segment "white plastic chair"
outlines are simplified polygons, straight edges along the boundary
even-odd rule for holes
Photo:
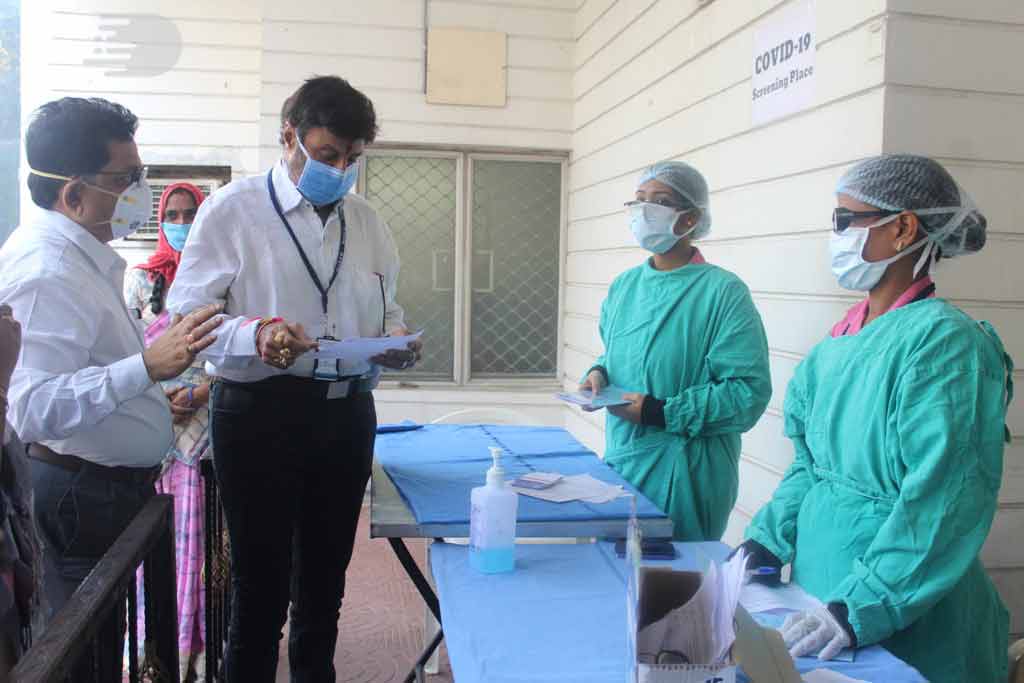
[[[530,426],[541,424],[537,419],[524,413],[509,409],[497,407],[487,407],[483,408],[471,408],[454,411],[432,421],[431,424],[493,424]],[[431,642],[438,631],[439,625],[429,608],[425,608],[424,627],[424,648]],[[436,650],[424,667],[425,672],[433,675],[439,672],[438,652]],[[433,587],[433,578],[429,568],[429,551],[430,539],[427,543],[427,577]],[[445,539],[445,541],[457,544],[468,544],[468,539]]]

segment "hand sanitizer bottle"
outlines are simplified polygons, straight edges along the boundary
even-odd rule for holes
[[[482,573],[512,572],[515,564],[515,538],[518,498],[517,494],[505,486],[505,472],[500,463],[501,448],[490,447],[493,464],[487,473],[485,486],[473,488],[471,497],[470,565]]]

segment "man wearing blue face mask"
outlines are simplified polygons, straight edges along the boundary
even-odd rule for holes
[[[361,154],[377,133],[375,110],[369,99],[337,76],[308,79],[284,104],[281,124],[282,159],[267,173],[231,183],[202,203],[192,226],[168,300],[169,311],[186,312],[213,302],[224,302],[228,316],[216,343],[203,356],[215,380],[211,398],[212,447],[231,543],[233,600],[224,680],[249,683],[274,682],[281,634],[290,602],[289,662],[292,682],[334,681],[333,659],[345,577],[372,458],[376,421],[372,393],[381,367],[408,369],[419,359],[419,344],[352,366],[313,357],[320,339],[398,335],[406,332],[396,295],[399,260],[389,228],[365,200],[352,193]]]

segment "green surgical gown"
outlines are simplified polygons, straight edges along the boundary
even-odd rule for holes
[[[665,401],[665,427],[638,425],[609,414],[606,425],[606,461],[672,518],[676,541],[719,540],[737,496],[741,433],[750,429],[763,413],[771,394],[767,344],[762,322],[745,285],[734,275],[714,265],[692,264],[670,271],[657,271],[647,262],[620,275],[613,283],[601,310],[600,333],[606,351],[597,362],[606,369],[611,384]]]
[[[978,557],[993,520],[1001,478],[1007,404],[1012,394],[1009,360],[995,332],[941,299],[930,299],[887,312],[854,336],[831,338],[818,344],[796,370],[785,400],[785,430],[795,447],[795,459],[770,502],[757,513],[746,533],[792,567],[792,579],[824,602],[845,602],[859,646],[879,643],[921,671],[932,683],[1002,683],[1007,677],[1008,614]]]

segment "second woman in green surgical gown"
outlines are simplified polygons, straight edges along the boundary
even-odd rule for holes
[[[751,428],[763,413],[771,394],[767,344],[762,322],[746,286],[734,274],[708,263],[690,243],[689,235],[702,236],[710,226],[706,183],[694,169],[678,162],[656,164],[641,177],[637,202],[631,202],[632,228],[638,241],[655,254],[642,264],[620,275],[613,283],[601,310],[600,333],[605,350],[585,382],[610,384],[634,393],[632,405],[612,410],[606,422],[606,461],[671,517],[677,541],[719,540],[737,497],[741,434]]]

